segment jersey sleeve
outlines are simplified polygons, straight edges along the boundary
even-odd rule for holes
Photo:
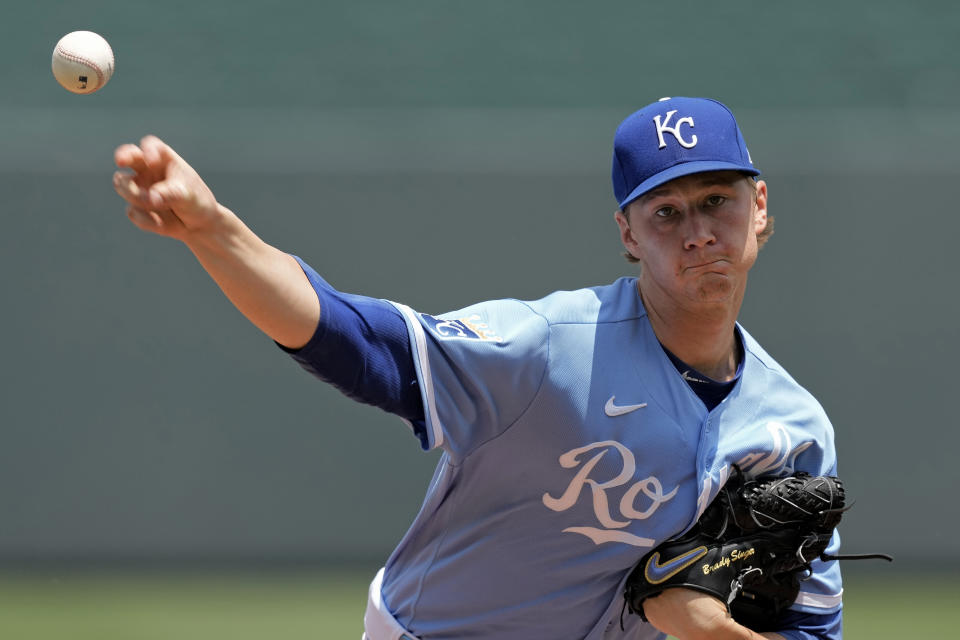
[[[808,579],[802,582],[799,594],[791,610],[800,612],[821,614],[839,612],[842,606],[842,581],[839,562],[835,560],[826,562],[817,560],[811,563],[812,573]],[[840,542],[840,534],[835,530],[830,543],[826,550],[826,554],[835,554],[839,552]]]
[[[814,614],[790,611],[784,618],[783,623],[786,628],[777,632],[789,640],[842,640],[842,619],[841,612],[837,611],[831,614]]]
[[[791,611],[812,614],[828,614],[839,613],[842,607],[842,581],[840,563],[835,560],[825,562],[819,559],[811,563],[812,572],[809,578],[801,583],[801,589]],[[837,458],[835,449],[833,428],[821,407],[817,403],[818,424],[822,425],[822,431],[817,432],[817,445],[810,447],[798,457],[796,467],[797,471],[805,471],[814,475],[828,475],[837,476]],[[825,554],[838,554],[840,547],[840,532],[835,530]]]
[[[502,300],[483,303],[440,316],[418,313],[402,304],[394,303],[406,321],[424,409],[424,449],[443,448],[455,464],[477,447],[501,434],[517,420],[531,403],[544,379],[549,351],[549,325],[546,319],[521,301]]]
[[[404,418],[411,425],[423,422],[423,410],[406,325],[399,311],[391,304],[383,300],[337,291],[304,262],[295,256],[317,295],[321,310],[318,326],[309,342],[298,350],[278,345],[309,373],[333,386],[352,399],[375,406]]]

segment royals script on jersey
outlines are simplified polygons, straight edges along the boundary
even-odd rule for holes
[[[670,362],[651,329],[633,278],[623,278],[608,286],[553,294],[537,302],[493,301],[434,318],[397,304],[408,325],[427,419],[420,427],[425,447],[444,450],[420,513],[387,563],[382,592],[386,605],[411,632],[433,639],[495,637],[499,640],[529,640],[533,638],[662,638],[637,616],[625,616],[626,632],[619,628],[623,581],[632,567],[651,547],[691,526],[725,481],[735,462],[749,475],[787,475],[798,469],[817,474],[836,473],[832,428],[820,405],[738,326],[745,352],[741,378],[727,398],[710,413]],[[840,573],[835,562],[817,565],[794,608],[813,613],[830,613],[840,607]]]

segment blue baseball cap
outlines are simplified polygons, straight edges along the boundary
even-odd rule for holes
[[[725,105],[713,99],[678,97],[662,99],[643,108],[627,117],[617,129],[614,140],[612,175],[614,193],[621,209],[647,192],[673,179],[690,174],[720,170],[736,170],[752,176],[760,175],[760,171],[754,167],[740,130],[732,113]]]

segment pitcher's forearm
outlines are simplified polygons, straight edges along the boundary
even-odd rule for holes
[[[225,207],[218,204],[221,216],[217,226],[187,235],[183,241],[233,304],[256,326],[274,340],[287,347],[298,348],[307,343],[315,331],[320,315],[320,308],[317,296],[301,268],[294,258],[262,241],[238,217]]]

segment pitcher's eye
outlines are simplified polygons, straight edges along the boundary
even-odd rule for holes
[[[667,206],[668,207],[663,207],[655,211],[655,215],[659,217],[664,218],[670,217],[676,214],[678,212],[675,208]]]

